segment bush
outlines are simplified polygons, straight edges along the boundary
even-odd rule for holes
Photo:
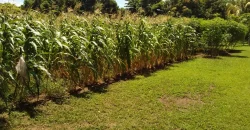
[[[227,29],[227,33],[231,34],[232,36],[231,42],[233,42],[244,41],[248,31],[248,28],[244,25],[240,23],[238,23],[234,21],[227,21],[226,25]]]
[[[196,30],[197,33],[202,33],[201,26],[201,22],[202,20],[201,19],[193,18],[187,23],[187,24]]]
[[[241,15],[239,19],[240,19],[239,22],[240,22],[247,26],[248,28],[248,32],[246,36],[246,40],[250,41],[250,13],[246,13],[242,15]]]
[[[221,33],[225,34],[229,34],[233,36],[232,37],[230,41],[231,43],[241,41],[243,41],[247,33],[248,29],[244,24],[238,23],[234,21],[221,19],[222,18],[216,18],[212,20],[201,20],[201,31],[205,31],[205,30],[214,28],[214,27],[221,30]]]
[[[220,50],[224,48],[227,48],[228,46],[228,44],[227,44],[231,37],[231,35],[227,33],[223,33],[223,32],[222,28],[220,28],[217,26],[211,26],[211,27],[204,31],[203,30],[202,36],[202,40],[206,45],[207,53],[211,55],[213,58],[213,56],[217,56],[219,51]]]
[[[202,34],[200,38],[202,39],[203,43],[206,43],[206,46],[210,48],[212,44],[212,46],[218,46],[217,50],[218,49],[223,49],[234,46],[236,42],[240,41],[244,41],[248,31],[248,28],[244,24],[236,22],[236,21],[229,20],[225,20],[220,18],[216,18],[211,20],[195,19],[191,19],[188,25],[194,28],[198,34]],[[211,43],[213,41],[216,43]]]
[[[188,24],[190,26],[194,28],[198,34],[199,36],[199,33],[201,37],[200,38],[203,44],[204,43],[206,47],[206,48],[211,55],[216,55],[217,51],[221,49],[227,49],[227,48],[235,46],[235,43],[239,41],[244,41],[248,31],[248,28],[244,24],[236,22],[236,21],[229,20],[225,20],[220,18],[216,18],[211,20],[195,19],[191,19]]]

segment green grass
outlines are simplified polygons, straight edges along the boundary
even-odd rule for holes
[[[250,61],[250,47],[246,46],[235,48],[243,51],[239,53],[233,53],[231,57],[220,57],[216,59],[199,58],[185,62],[174,64],[168,67],[164,70],[158,71],[147,77],[141,76],[137,76],[135,80],[123,81],[110,85],[105,93],[91,93],[84,97],[76,97],[72,96],[61,106],[50,101],[42,105],[35,107],[37,114],[33,119],[25,112],[13,112],[8,119],[11,126],[15,129],[107,129],[191,129],[240,129],[244,130],[250,128]]]

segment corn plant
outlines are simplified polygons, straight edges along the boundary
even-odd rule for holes
[[[84,28],[78,27],[80,28],[76,28],[71,24],[69,22],[68,24],[66,20],[65,23],[61,25],[62,35],[62,41],[61,46],[63,44],[65,48],[69,48],[65,50],[63,55],[64,55],[61,60],[61,63],[63,63],[66,70],[64,70],[69,72],[69,78],[73,81],[75,85],[77,85],[81,82],[80,80],[86,77],[82,77],[80,73],[80,67],[85,66],[89,67],[90,68],[95,72],[96,72],[90,59],[90,55],[86,52],[86,48],[89,43],[88,39],[86,39],[86,30],[85,32]],[[90,76],[84,75],[82,76],[86,76],[87,79]],[[59,41],[56,42],[60,43]]]
[[[131,69],[132,59],[131,53],[131,49],[134,43],[133,44],[132,35],[133,35],[131,29],[132,31],[130,23],[123,23],[125,24],[124,26],[126,27],[118,27],[116,31],[117,36],[116,36],[118,44],[117,47],[117,54],[122,61],[121,64],[122,62],[121,66],[124,73],[130,69]]]
[[[1,56],[0,62],[1,62],[0,70],[1,74],[0,79],[0,88],[1,90],[0,95],[1,97],[5,102],[7,106],[7,102],[10,95],[11,88],[15,86],[16,82],[15,83],[14,72],[14,67],[15,63],[14,62],[16,58],[15,51],[16,53],[15,42],[15,36],[16,32],[14,26],[13,28],[9,22],[13,22],[11,18],[11,17],[1,15],[1,24],[0,22],[1,32],[0,31],[1,37],[0,39],[1,43],[1,52],[0,56]]]
[[[18,17],[14,15],[4,15],[0,14],[0,93],[0,97],[6,102],[15,103],[23,100],[30,95],[39,95],[46,81],[48,84],[54,81],[58,81],[69,82],[69,89],[74,89],[77,87],[82,87],[120,76],[124,74],[135,73],[138,71],[151,70],[158,66],[163,66],[170,62],[185,60],[189,59],[195,52],[197,48],[205,49],[211,56],[216,56],[219,50],[228,48],[235,45],[234,42],[242,39],[247,31],[244,25],[229,21],[228,24],[234,25],[232,26],[225,25],[221,23],[227,23],[225,20],[214,20],[212,24],[209,24],[210,21],[199,20],[194,24],[177,22],[170,20],[164,23],[150,23],[143,19],[138,22],[126,20],[121,21],[95,17],[91,20],[87,20],[81,17],[62,17],[58,18],[50,17],[50,19],[41,19],[41,17],[27,14]],[[201,41],[207,46],[197,46],[200,39],[199,33],[201,33]],[[52,90],[49,87],[45,90]]]

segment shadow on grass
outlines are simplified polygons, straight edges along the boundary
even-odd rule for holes
[[[69,92],[71,96],[73,96],[79,98],[84,98],[89,99],[92,93],[106,93],[107,91],[108,85],[110,84],[106,83],[94,83],[96,84],[88,85],[85,87],[89,90],[87,91],[83,90],[83,88],[78,88],[74,90],[72,90]]]
[[[52,97],[54,98],[49,98],[51,101],[58,105],[62,105],[66,100],[68,98],[64,97]]]
[[[149,77],[153,75],[152,74],[160,70],[166,70],[171,68],[172,67],[177,67],[173,64],[177,64],[179,63],[191,61],[195,59],[196,58],[191,58],[187,60],[185,60],[174,62],[167,63],[162,65],[158,65],[153,67],[149,69],[145,68],[137,71],[133,73],[125,73],[118,75],[117,75],[113,78],[103,80],[106,82],[102,83],[95,83],[90,85],[86,85],[86,88],[90,91],[84,91],[84,89],[82,88],[77,88],[69,92],[71,96],[73,96],[79,98],[85,98],[89,99],[90,98],[92,93],[99,93],[99,94],[108,92],[108,89],[109,85],[117,82],[131,80],[136,80],[136,76],[139,75],[141,75],[145,77]]]
[[[179,61],[168,63],[167,63],[163,65],[159,65],[155,66],[150,69],[145,69],[147,68],[137,71],[135,75],[141,75],[145,77],[149,77],[153,76],[154,73],[161,70],[167,70],[171,68],[172,67],[179,67],[173,64],[176,64],[189,61],[194,60],[192,59],[188,59],[190,60]]]
[[[99,93],[99,94],[108,92],[108,89],[109,85],[117,82],[131,80],[135,80],[136,75],[143,75],[145,77],[149,77],[153,75],[151,74],[157,71],[157,70],[161,70],[165,68],[167,66],[155,66],[154,68],[150,69],[143,69],[138,71],[134,73],[125,73],[117,75],[113,78],[107,79],[106,78],[104,83],[95,83],[88,85],[86,85],[86,87],[88,90],[89,91],[84,91],[83,88],[77,88],[69,92],[71,96],[73,96],[79,98],[90,98],[92,93]]]
[[[223,58],[216,56],[212,56],[207,55],[203,56],[203,58],[216,60],[221,60]]]
[[[246,50],[235,50],[231,49],[229,50],[223,50],[219,51],[218,55],[216,56],[207,55],[203,56],[203,58],[214,59],[223,59],[220,57],[219,56],[225,57],[238,58],[250,58],[248,56],[234,55],[231,54],[238,53],[243,53],[241,52]]]
[[[106,93],[109,85],[110,84],[112,83],[106,83],[106,82],[104,83],[97,83],[89,85],[86,85],[87,91],[83,88],[79,87],[75,89],[69,91],[70,95],[75,97],[78,98],[84,98],[88,99],[92,96],[90,95],[94,93],[100,93],[98,94],[105,93]],[[116,81],[111,82],[113,83],[114,82]],[[108,82],[110,82],[109,80]]]
[[[250,58],[248,56],[244,56],[236,55],[232,55],[228,56],[223,56],[226,57],[239,58]]]
[[[229,53],[243,53],[241,52],[246,50],[240,50],[228,49],[229,50],[225,50]]]
[[[233,55],[221,55],[219,56],[225,57],[238,58],[250,58],[247,56]],[[217,60],[221,60],[222,58],[218,56],[205,56],[202,58],[212,59]]]
[[[231,49],[229,50],[223,51],[223,53],[219,55],[226,57],[239,58],[250,58],[247,56],[233,55],[231,54],[237,53],[241,53],[246,50],[235,50]]]
[[[6,118],[2,117],[0,117],[0,129],[3,130],[10,130],[11,129],[10,124]]]
[[[31,102],[22,102],[18,104],[14,110],[17,111],[22,112],[26,112],[30,117],[31,118],[35,118],[40,112],[41,114],[41,111],[36,109],[35,109],[38,105],[42,105],[47,101],[45,100],[37,100],[39,101]]]
[[[136,75],[141,75],[145,77],[148,77],[152,76],[153,73],[157,71],[155,68],[151,68],[153,69],[143,69],[139,71],[138,71]]]
[[[75,93],[71,93],[71,96],[73,96],[77,98],[83,98],[90,99],[91,95],[90,97],[91,93],[92,92],[87,91],[89,92],[81,92]]]
[[[89,86],[88,87],[89,90],[95,93],[106,93],[108,88],[108,85],[110,84],[104,83],[100,84],[97,84]],[[86,94],[88,94],[87,92]]]
[[[133,74],[125,73],[124,74],[118,75],[114,78],[106,79],[104,83],[95,83],[88,85],[86,85],[86,88],[90,91],[84,91],[83,88],[78,88],[74,90],[72,90],[70,91],[70,95],[71,95],[78,98],[86,98],[88,99],[92,93],[99,93],[99,94],[108,92],[108,90],[107,90],[110,84],[124,80],[124,81],[128,80],[135,79],[135,76]]]

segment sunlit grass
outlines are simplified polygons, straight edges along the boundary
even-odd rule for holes
[[[237,50],[242,50],[241,53],[233,53],[231,57],[221,57],[214,59],[200,58],[172,65],[163,70],[152,73],[149,77],[138,76],[133,80],[123,81],[110,85],[105,93],[90,93],[85,97],[80,98],[72,96],[62,105],[58,105],[50,101],[45,103],[44,105],[40,105],[34,109],[37,115],[32,119],[26,112],[13,112],[9,118],[11,126],[16,129],[107,129],[191,129],[250,129],[250,110],[249,112],[250,104],[250,47],[236,47]]]

